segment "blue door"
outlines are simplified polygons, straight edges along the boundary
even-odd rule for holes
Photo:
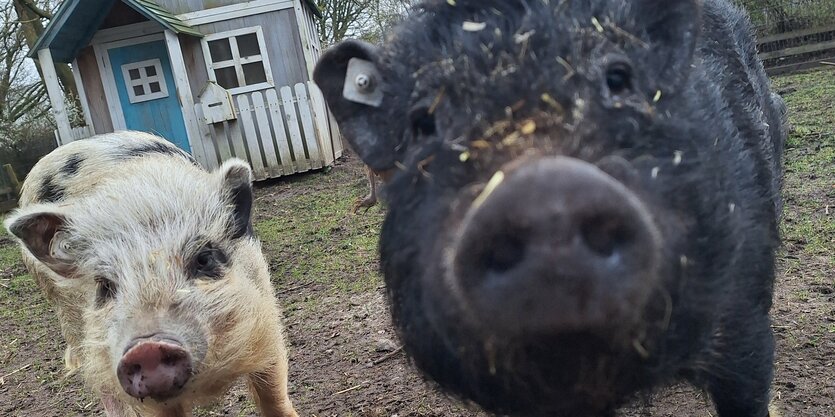
[[[127,129],[149,132],[165,138],[187,152],[191,152],[182,112],[176,92],[176,87],[166,46],[163,41],[155,41],[146,43],[109,49],[108,52],[116,86]]]

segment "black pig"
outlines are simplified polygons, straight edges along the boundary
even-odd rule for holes
[[[682,378],[709,392],[721,417],[767,417],[773,362],[773,340],[769,319],[774,277],[774,252],[778,245],[780,162],[785,135],[783,102],[770,91],[745,14],[725,0],[434,0],[423,3],[380,48],[349,40],[330,49],[316,66],[315,78],[347,139],[371,169],[392,174],[386,188],[389,207],[380,242],[381,261],[395,323],[415,364],[445,389],[476,402],[491,412],[524,416],[608,416],[635,395]]]

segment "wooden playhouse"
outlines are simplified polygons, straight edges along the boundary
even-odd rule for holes
[[[341,140],[320,91],[312,82],[312,71],[321,51],[316,28],[319,11],[311,0],[65,0],[29,55],[40,61],[58,127],[56,137],[59,145],[99,134],[122,130],[141,130],[161,135],[193,155],[201,165],[210,170],[232,156],[247,160],[252,166],[257,179],[276,177],[328,166],[342,154]],[[54,67],[55,62],[71,63],[83,115],[72,122]]]

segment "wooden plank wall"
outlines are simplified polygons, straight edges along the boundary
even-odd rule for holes
[[[292,85],[310,80],[306,69],[300,36],[293,9],[285,9],[275,12],[262,14],[202,25],[196,27],[204,34],[222,33],[227,31],[257,26],[261,26],[265,40],[269,60],[275,85]],[[209,78],[203,54],[202,46],[200,39],[193,39],[181,38],[184,57],[189,73],[193,96],[197,97],[205,85]]]
[[[155,0],[155,2],[167,10],[175,14],[180,14],[209,9],[219,7],[240,4],[242,0]]]
[[[95,54],[92,47],[88,47],[83,49],[77,58],[78,70],[82,78],[93,125],[96,133],[109,133],[114,131],[113,125],[108,108],[101,75],[96,60]]]
[[[331,138],[323,144],[327,162],[342,157],[344,148],[340,134],[334,118],[332,117],[322,94],[320,90],[314,85],[311,89],[311,97],[314,103],[315,119],[317,124],[317,128],[326,133],[323,135]],[[319,39],[317,28],[317,18],[309,8],[305,8],[305,12],[302,21],[305,27],[303,31],[307,37],[308,43],[311,47],[312,51],[313,65],[317,62],[321,55],[321,43]]]

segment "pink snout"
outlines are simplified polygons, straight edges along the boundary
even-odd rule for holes
[[[188,351],[183,348],[181,344],[171,339],[153,336],[135,340],[124,354],[117,368],[117,376],[125,392],[131,396],[140,399],[148,397],[158,401],[163,401],[176,396],[180,393],[192,374],[192,365],[191,356]]]

